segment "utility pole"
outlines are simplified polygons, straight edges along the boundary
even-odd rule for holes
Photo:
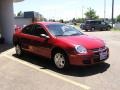
[[[112,0],[112,27],[113,29],[114,19],[114,0]]]
[[[104,0],[104,22],[106,18],[106,0]]]
[[[82,23],[84,19],[84,7],[82,5]]]
[[[84,17],[83,18],[84,10],[83,12],[84,7],[82,5],[82,20]]]

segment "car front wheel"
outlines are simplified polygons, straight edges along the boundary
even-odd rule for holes
[[[16,55],[21,56],[22,54],[22,50],[20,46],[20,45],[17,44],[15,47],[16,53]]]
[[[112,27],[107,27],[108,32],[111,28]]]
[[[64,53],[58,52],[54,54],[54,58],[52,59],[54,59],[54,63],[56,67],[56,68],[61,69],[66,69],[68,66],[68,61],[67,57]]]
[[[88,29],[85,29],[86,32],[88,32]]]

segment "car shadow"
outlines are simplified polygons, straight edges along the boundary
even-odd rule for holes
[[[15,54],[13,54],[13,56],[22,60],[33,64],[38,66],[43,67],[39,69],[48,69],[61,74],[66,75],[78,77],[82,77],[89,76],[105,72],[110,66],[111,65],[107,63],[103,63],[95,65],[83,67],[77,66],[70,66],[69,69],[65,70],[59,70],[55,68],[53,63],[52,60],[47,59],[43,57],[38,56],[26,53],[27,54],[22,55],[24,56],[19,57]]]
[[[8,44],[0,44],[0,55],[3,51],[4,52],[7,50],[11,49],[13,46],[14,45]]]
[[[89,31],[91,30],[87,31],[83,30],[83,32],[109,32],[111,30],[99,30]]]

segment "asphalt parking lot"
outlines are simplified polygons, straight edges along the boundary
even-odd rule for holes
[[[19,58],[15,55],[15,51],[14,48],[12,48],[0,54],[0,90],[119,90],[120,82],[120,57],[120,32],[108,31],[98,31],[94,32],[83,32],[86,34],[99,37],[100,38],[104,39],[107,45],[110,49],[110,56],[108,60],[104,63],[97,65],[86,67],[73,67],[73,66],[67,71],[59,71],[54,68],[52,62],[44,58],[29,54],[26,54]]]

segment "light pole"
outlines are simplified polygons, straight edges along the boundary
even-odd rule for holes
[[[104,0],[104,22],[106,18],[106,0]]]
[[[83,18],[83,9],[84,7],[82,5],[82,20]]]
[[[82,6],[82,11],[81,9],[82,13],[82,22],[84,22],[84,6]]]
[[[113,28],[114,18],[114,0],[112,0],[112,26]]]

